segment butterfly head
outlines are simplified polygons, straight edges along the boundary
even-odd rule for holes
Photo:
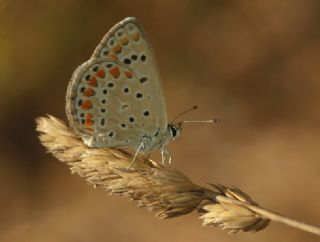
[[[168,132],[168,136],[169,136],[171,140],[173,140],[179,136],[182,130],[182,122],[180,122],[176,124],[168,124],[168,129],[167,127]]]

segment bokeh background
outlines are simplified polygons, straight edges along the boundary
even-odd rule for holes
[[[174,166],[182,171],[198,184],[204,185],[208,182],[237,186],[249,194],[262,206],[314,224],[319,224],[320,204],[320,110],[320,2],[316,0],[257,0],[253,1],[209,0],[184,0],[86,1],[72,0],[46,1],[0,0],[0,143],[0,241],[59,241],[63,242],[92,241],[225,241],[316,241],[318,237],[273,222],[266,230],[254,234],[246,233],[231,236],[217,228],[202,227],[195,213],[169,220],[158,220],[144,209],[139,209],[125,199],[107,195],[104,191],[93,188],[76,175],[71,175],[67,167],[45,151],[38,141],[34,118],[48,114],[67,120],[64,111],[66,87],[74,69],[88,58],[106,31],[125,16],[136,16],[147,32],[155,50],[164,84],[169,118],[197,103],[200,108],[184,117],[190,119],[220,118],[222,122],[218,125],[185,125],[183,135],[170,145]]]

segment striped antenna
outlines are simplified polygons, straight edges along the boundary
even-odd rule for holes
[[[187,120],[181,122],[183,123],[219,123],[222,121],[219,119],[212,119],[210,120]]]
[[[181,122],[179,122],[180,124],[185,123],[219,123],[222,121],[219,119],[212,119],[210,120],[185,120]],[[175,121],[180,117],[185,114],[189,112],[197,109],[199,107],[196,105],[192,106],[194,107],[189,108],[186,110],[177,115],[172,121],[171,124]]]

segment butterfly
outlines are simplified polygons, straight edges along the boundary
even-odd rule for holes
[[[115,25],[103,38],[88,61],[79,66],[74,72],[68,86],[66,98],[66,112],[69,123],[77,135],[81,137],[86,145],[90,147],[127,148],[131,148],[136,151],[132,163],[140,152],[148,152],[160,148],[163,165],[167,157],[171,163],[171,157],[165,146],[171,141],[178,137],[182,129],[181,123],[173,124],[168,123],[166,106],[161,81],[151,45],[143,29],[134,17],[128,17]]]

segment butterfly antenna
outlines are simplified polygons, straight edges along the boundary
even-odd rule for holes
[[[187,110],[184,111],[177,115],[171,122],[171,123],[175,123],[173,122],[175,121],[180,117],[185,114],[189,112],[197,109],[199,107],[196,105],[192,107],[187,109]]]
[[[219,123],[222,121],[219,119],[212,119],[210,120],[187,120],[181,122],[183,123]]]

